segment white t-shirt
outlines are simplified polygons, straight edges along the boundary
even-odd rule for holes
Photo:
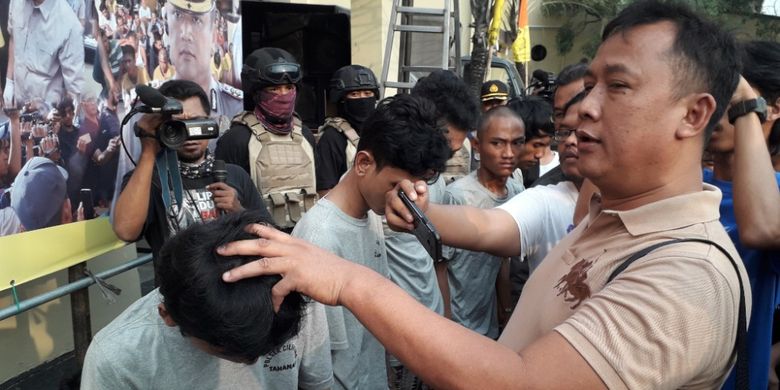
[[[545,164],[540,163],[540,170],[539,177],[543,176],[545,174],[554,168],[559,165],[559,154],[555,151],[551,151],[553,157],[550,161],[549,163]]]
[[[528,258],[531,273],[540,264],[550,249],[558,243],[573,227],[573,215],[578,193],[576,186],[571,181],[564,181],[554,185],[538,186],[527,189],[497,208],[507,211],[515,219],[520,233],[521,258]]]
[[[0,237],[14,234],[22,232],[22,225],[14,209],[10,207],[5,207],[7,208],[0,209]]]
[[[143,6],[143,5],[139,7],[138,14],[139,19],[151,19],[151,9],[147,6]]]

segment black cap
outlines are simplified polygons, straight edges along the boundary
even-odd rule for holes
[[[509,91],[508,86],[504,83],[498,80],[491,80],[482,84],[480,96],[481,101],[498,100],[508,100],[509,96]]]

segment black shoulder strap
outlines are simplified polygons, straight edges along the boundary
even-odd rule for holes
[[[710,240],[693,238],[678,239],[661,242],[650,246],[635,253],[627,259],[610,274],[607,283],[611,281],[634,262],[651,252],[661,247],[677,243],[686,242],[698,242],[714,246],[719,250],[728,258],[735,270],[739,284],[740,293],[739,302],[738,324],[735,348],[735,353],[737,354],[736,369],[736,389],[749,389],[749,371],[746,336],[747,325],[746,316],[746,309],[744,287],[743,281],[736,262],[729,252],[720,245]]]

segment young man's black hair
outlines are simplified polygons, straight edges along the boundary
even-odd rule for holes
[[[402,94],[382,100],[364,124],[364,129],[357,148],[358,152],[366,150],[373,154],[378,169],[389,166],[401,169],[417,177],[424,177],[433,172],[442,172],[451,152],[442,134],[443,130],[437,121],[436,108],[432,102],[419,96]]]
[[[511,109],[517,113],[523,120],[525,127],[525,135],[527,139],[552,136],[554,132],[554,128],[552,120],[553,111],[552,107],[548,101],[538,96],[527,96],[513,99],[506,105]]]
[[[743,49],[742,58],[743,66],[742,75],[753,87],[757,89],[770,106],[775,104],[780,98],[780,43],[768,41],[751,41],[743,44]],[[768,142],[770,150],[770,154],[777,155],[780,151],[780,121],[776,121],[773,125],[769,137]]]
[[[64,115],[65,110],[69,108],[72,110],[76,108],[75,107],[74,102],[72,97],[68,95],[67,95],[63,97],[63,98],[56,106],[56,108],[59,112],[60,116]]]
[[[248,224],[270,222],[263,214],[252,210],[239,213],[229,214],[211,222],[192,225],[168,240],[161,250],[158,265],[158,279],[165,309],[185,337],[194,337],[204,341],[217,350],[220,355],[238,359],[244,362],[252,362],[282,345],[298,333],[304,305],[303,297],[296,293],[285,298],[278,313],[274,312],[271,296],[271,287],[280,280],[279,276],[263,277],[234,284],[222,282],[221,276],[225,271],[257,259],[249,256],[222,256],[217,254],[216,248],[229,242],[256,237],[244,230]]]
[[[437,116],[444,119],[451,125],[462,131],[471,131],[475,129],[480,115],[480,107],[476,98],[461,79],[451,71],[445,70],[440,70],[431,73],[427,76],[419,80],[410,93],[433,101],[436,107]]]
[[[607,24],[602,35],[602,42],[617,33],[623,33],[635,27],[670,21],[676,28],[676,36],[668,60],[673,62],[678,71],[675,77],[678,88],[676,96],[681,97],[694,90],[710,93],[716,102],[716,107],[705,130],[706,140],[710,136],[717,122],[721,119],[738,84],[741,65],[738,48],[733,35],[721,28],[716,24],[700,17],[688,7],[678,3],[661,2],[654,0],[644,0],[629,5],[614,19]]]
[[[587,71],[588,67],[587,63],[579,62],[578,63],[570,64],[564,67],[559,73],[556,79],[556,89],[562,86],[567,85],[575,81],[580,80],[583,78]]]

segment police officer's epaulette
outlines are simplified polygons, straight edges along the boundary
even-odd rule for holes
[[[243,92],[242,90],[223,83],[219,83],[220,87],[220,90],[230,96],[238,100],[243,100]]]

